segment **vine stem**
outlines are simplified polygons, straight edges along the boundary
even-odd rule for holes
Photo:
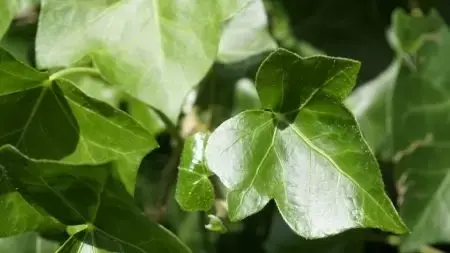
[[[71,67],[73,68],[69,68],[61,70],[51,75],[50,74],[49,81],[53,81],[64,77],[69,75],[81,73],[90,74],[90,75],[99,76],[101,75],[100,71],[97,69],[92,68],[88,67]]]

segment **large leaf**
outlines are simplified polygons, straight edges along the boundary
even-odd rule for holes
[[[394,61],[387,69],[376,78],[365,84],[357,89],[346,99],[345,103],[355,116],[359,124],[367,142],[374,152],[381,153],[383,158],[392,156],[391,129],[392,114],[391,110],[392,94],[399,68],[399,61]]]
[[[208,211],[213,206],[215,198],[214,192],[214,188],[209,178],[212,174],[207,167],[205,163],[204,151],[209,135],[205,133],[198,133],[187,139],[183,148],[183,152],[179,168],[178,178],[176,192],[176,197],[177,201],[184,210],[191,211],[201,211],[199,210]]]
[[[261,210],[270,199],[274,199],[284,219],[295,232],[307,238],[317,238],[335,234],[354,227],[374,227],[399,233],[405,232],[406,228],[383,189],[383,184],[377,163],[361,136],[358,126],[352,114],[343,106],[343,100],[353,88],[360,63],[349,60],[320,56],[308,58],[301,58],[284,50],[277,50],[267,58],[260,68],[257,76],[256,85],[262,106],[265,110],[246,111],[230,119],[217,128],[211,135],[206,148],[207,165],[230,190],[227,197],[230,219],[235,220],[242,219]]]
[[[16,0],[0,0],[0,39],[1,39],[7,30],[13,18],[16,11]]]
[[[128,194],[120,183],[111,176],[114,165],[110,163],[95,165],[72,165],[56,162],[39,161],[28,158],[21,154],[14,148],[10,146],[6,146],[0,149],[0,168],[2,168],[2,176],[7,178],[27,201],[34,203],[55,217],[63,224],[78,227],[77,231],[61,248],[58,252],[79,252],[83,249],[94,251],[101,248],[107,252],[172,252],[190,252],[178,239],[165,229],[156,224],[150,222],[141,212],[134,203],[133,198]]]
[[[0,127],[0,146],[7,144],[14,145],[31,158],[58,160],[73,163],[101,163],[116,158],[120,175],[127,187],[131,192],[134,187],[137,168],[143,156],[157,145],[151,134],[143,127],[125,113],[106,104],[86,96],[71,83],[63,80],[50,81],[48,75],[27,67],[16,61],[4,51],[0,51],[0,118],[2,123]]]
[[[200,81],[212,64],[217,54],[222,22],[245,5],[250,0],[216,1],[193,0],[195,1],[158,0],[105,1],[101,0],[88,1],[78,0],[72,1],[44,0],[42,4],[36,48],[38,66],[43,68],[65,66],[72,64],[85,55],[90,53],[94,61],[108,81],[119,85],[129,93],[160,110],[175,121],[179,113],[184,98],[192,87]]]
[[[241,61],[253,55],[254,55],[275,49],[278,46],[269,33],[267,28],[268,24],[267,17],[262,0],[252,0],[250,4],[244,9],[233,17],[226,25],[220,41],[219,47],[218,60],[222,62],[229,63]]]
[[[408,56],[403,58],[402,64],[398,75],[393,96],[393,139],[395,151],[396,171],[400,193],[400,213],[412,231],[405,239],[401,247],[402,251],[412,252],[427,244],[442,242],[449,242],[450,224],[449,214],[450,190],[450,161],[447,155],[450,151],[450,143],[448,118],[450,106],[450,76],[446,63],[450,56],[450,33],[441,18],[433,11],[428,16],[418,17],[411,17],[402,11],[397,11],[394,16],[394,29],[398,35],[400,44],[407,45],[415,45],[403,47],[409,50],[403,53]],[[401,34],[415,34],[416,41]]]

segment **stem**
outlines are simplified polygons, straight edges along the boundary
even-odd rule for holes
[[[81,73],[88,74],[96,76],[100,76],[101,74],[99,70],[94,68],[86,67],[72,67],[74,68],[69,68],[61,70],[53,74],[49,77],[49,81],[51,81],[51,82],[55,80],[60,79],[64,77],[69,75]]]

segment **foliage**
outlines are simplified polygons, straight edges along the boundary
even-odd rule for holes
[[[167,252],[172,253],[213,252],[380,252],[387,248],[404,252],[441,252],[449,241],[450,172],[446,154],[449,148],[448,119],[450,80],[446,65],[450,52],[450,35],[445,19],[448,13],[439,2],[410,1],[409,6],[395,5],[379,6],[376,1],[346,0],[345,8],[331,1],[247,0],[190,1],[168,0],[72,0],[0,0],[0,252]],[[357,48],[370,47],[364,54],[349,53],[342,42],[334,40],[338,36]]]

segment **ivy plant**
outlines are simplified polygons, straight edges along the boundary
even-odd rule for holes
[[[311,47],[305,50],[292,34],[277,36],[277,18],[283,13],[282,26],[289,25],[281,1],[243,0],[191,1],[169,0],[38,0],[0,0],[0,251],[21,253],[48,252],[119,252],[127,253],[160,252],[176,253],[203,252],[230,252],[247,243],[254,252],[363,252],[367,241],[373,240],[396,246],[403,252],[436,250],[429,245],[448,242],[448,167],[445,154],[450,142],[447,132],[449,91],[445,61],[449,52],[450,34],[443,18],[434,10],[429,12],[394,10],[388,39],[396,56],[391,65],[378,77],[354,91],[363,61],[328,55]],[[392,197],[385,173],[395,180],[397,197]],[[385,163],[392,165],[388,172],[379,168]],[[279,45],[296,45],[289,50]]]

